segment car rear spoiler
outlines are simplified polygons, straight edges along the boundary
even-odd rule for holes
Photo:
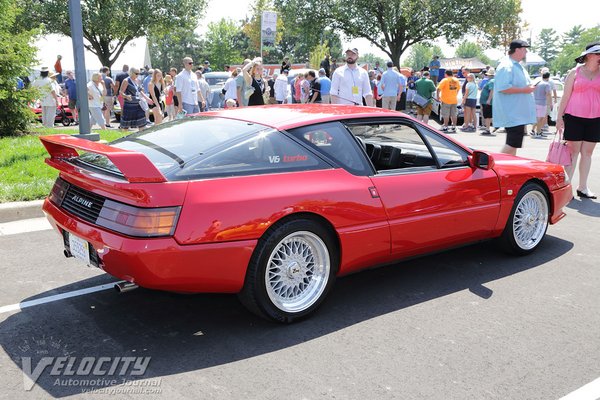
[[[45,160],[47,164],[57,169],[61,170],[60,161],[70,158],[75,157],[79,155],[76,149],[106,156],[122,173],[129,183],[134,183],[167,182],[166,178],[144,154],[138,152],[116,148],[105,144],[74,137],[69,135],[52,135],[39,137],[51,157]]]

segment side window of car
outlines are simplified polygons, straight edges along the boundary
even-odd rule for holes
[[[439,166],[442,168],[447,168],[461,166],[469,166],[468,152],[464,149],[439,135],[424,128],[420,130],[430,145],[438,160]]]
[[[337,122],[307,126],[290,130],[289,131],[292,135],[312,149],[322,154],[351,173],[357,175],[368,175],[372,174],[372,170],[363,152],[356,141],[348,131],[345,126]]]
[[[405,169],[434,169],[438,167],[435,159],[427,145],[419,134],[411,125],[395,122],[393,123],[377,123],[361,124],[353,123],[348,126],[351,132],[357,136],[364,144],[366,152],[377,171],[383,171]]]
[[[201,157],[189,166],[183,169],[177,174],[179,179],[185,175],[188,179],[221,176],[234,176],[260,174],[278,172],[285,172],[331,168],[317,156],[280,132],[273,130],[259,132],[223,147],[214,149]]]

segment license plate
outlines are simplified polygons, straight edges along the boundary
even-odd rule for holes
[[[90,244],[86,241],[72,234],[69,234],[69,245],[71,254],[76,258],[83,261],[87,264],[90,264],[90,260],[89,249]]]

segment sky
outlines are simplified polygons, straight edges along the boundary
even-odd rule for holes
[[[565,6],[565,2],[560,3],[549,0],[522,0],[523,14],[523,19],[528,23],[528,27],[524,33],[524,39],[529,40],[530,36],[535,40],[541,29],[551,27],[560,33],[566,32],[575,25],[579,24],[586,28],[596,26],[600,21],[600,0],[574,0],[574,7]],[[52,70],[57,54],[63,55],[63,66],[64,70],[73,68],[73,58],[71,40],[57,35],[47,35],[37,43],[40,50],[38,54],[39,66],[49,66]],[[220,0],[208,0],[209,4],[206,11],[204,19],[201,21],[199,31],[205,31],[209,22],[217,21],[223,18],[229,18],[235,21],[239,20],[250,14],[250,6],[253,0],[236,0],[234,3]],[[144,58],[145,39],[137,39],[127,47],[123,54],[114,65],[118,68],[124,63],[132,65],[141,65]],[[370,52],[387,60],[387,55],[363,39],[344,40],[344,46],[358,48],[362,53]],[[86,70],[97,70],[101,67],[95,55],[86,51]],[[454,56],[454,49],[444,43],[439,43],[446,56]],[[487,53],[492,58],[499,58],[500,55]],[[559,3],[562,7],[558,8]]]

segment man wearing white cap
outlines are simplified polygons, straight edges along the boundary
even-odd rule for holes
[[[49,71],[48,67],[42,67],[39,78],[35,80],[32,84],[33,87],[37,88],[40,94],[40,101],[42,109],[42,122],[43,126],[50,128],[54,127],[55,114],[56,116],[57,100],[58,94],[54,88],[52,81],[49,77]]]
[[[331,93],[331,103],[336,104],[363,105],[363,97],[367,106],[373,106],[373,97],[371,89],[369,77],[367,71],[357,66],[357,61],[359,56],[356,48],[346,49],[346,65],[336,68],[332,76]]]

